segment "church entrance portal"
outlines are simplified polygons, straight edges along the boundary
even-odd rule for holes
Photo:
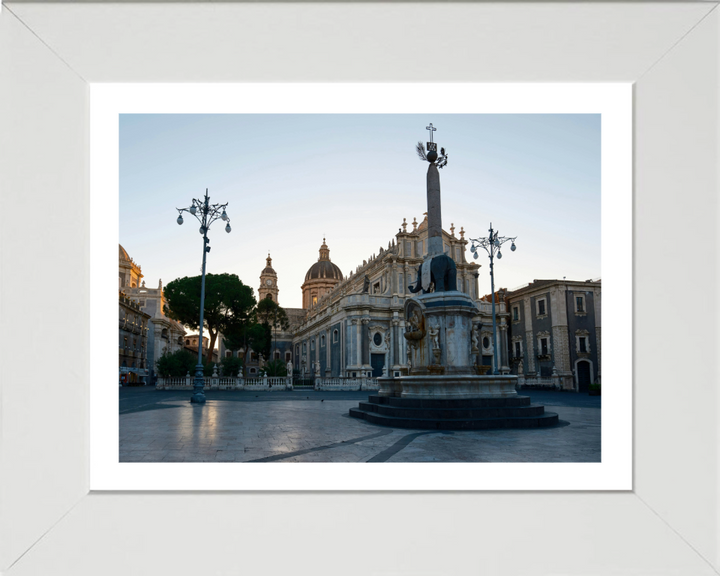
[[[577,363],[578,391],[579,392],[588,392],[591,381],[590,367],[590,363],[586,361],[581,361]]]
[[[385,354],[370,354],[371,358],[372,374],[373,377],[379,377],[383,375],[383,368],[385,365]]]

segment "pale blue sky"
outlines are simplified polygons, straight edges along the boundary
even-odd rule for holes
[[[269,250],[278,276],[280,305],[301,308],[301,286],[325,235],[332,260],[346,275],[393,239],[404,219],[421,221],[426,210],[425,181],[427,165],[419,160],[414,149],[417,142],[429,139],[425,128],[431,121],[438,129],[433,138],[449,152],[449,163],[441,172],[443,230],[464,227],[467,239],[486,235],[490,221],[502,236],[518,236],[516,253],[506,249],[496,267],[496,287],[515,287],[541,277],[579,280],[600,277],[600,115],[503,114],[346,115],[270,114],[229,115],[123,114],[120,118],[120,242],[142,269],[148,287],[201,273],[202,243],[196,220],[188,215],[183,226],[176,225],[177,208],[186,207],[209,188],[211,203],[227,203],[233,231],[227,235],[220,220],[211,227],[207,272],[234,273],[255,290]],[[488,258],[481,254],[480,292],[489,294]]]

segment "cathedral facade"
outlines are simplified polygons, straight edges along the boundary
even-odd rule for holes
[[[402,227],[392,240],[346,276],[331,261],[325,240],[321,246],[319,260],[309,268],[303,288],[304,319],[292,329],[292,356],[294,369],[301,375],[326,378],[345,377],[376,377],[385,374],[400,375],[408,369],[407,351],[404,336],[405,324],[403,311],[406,299],[412,296],[408,288],[417,282],[418,270],[428,250],[427,218],[418,225],[414,219],[411,231],[404,219]],[[457,269],[457,289],[478,300],[478,265],[467,261],[465,257],[467,241],[462,230],[455,237],[455,229],[452,225],[450,233],[442,231],[443,251],[455,261]],[[482,315],[479,307],[478,316]]]

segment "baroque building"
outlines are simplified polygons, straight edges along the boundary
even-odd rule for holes
[[[392,240],[346,276],[330,261],[328,248],[324,240],[320,250],[320,258],[308,271],[303,287],[303,304],[307,312],[301,323],[294,328],[292,341],[294,369],[301,374],[322,377],[366,377],[387,374],[399,375],[408,369],[407,351],[404,337],[405,323],[403,316],[405,301],[411,294],[407,286],[417,283],[419,267],[428,251],[427,216],[419,226],[415,218],[410,232],[406,221]],[[476,299],[478,294],[477,276],[480,266],[465,260],[466,241],[462,228],[456,238],[454,224],[449,232],[442,231],[443,251],[455,261],[457,268],[457,289]]]
[[[154,381],[157,361],[165,352],[172,353],[185,347],[185,329],[181,324],[167,317],[164,312],[165,300],[163,290],[162,280],[159,280],[157,288],[147,288],[142,280],[141,268],[129,257],[127,252],[120,245],[120,279],[121,291],[130,299],[135,302],[141,311],[149,315],[148,323],[146,367],[149,380]]]
[[[541,385],[554,378],[562,389],[587,392],[590,384],[599,383],[601,374],[601,281],[597,279],[583,282],[563,280],[535,280],[526,286],[507,293],[505,299],[510,318],[508,334],[512,368],[512,373],[519,376],[521,385]]]
[[[120,384],[126,385],[139,384],[145,384],[148,373],[147,361],[148,345],[148,323],[150,315],[142,311],[137,303],[121,291],[119,295],[119,366]]]

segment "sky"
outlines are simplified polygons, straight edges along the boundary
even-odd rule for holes
[[[120,119],[120,243],[141,268],[148,287],[201,273],[203,241],[197,221],[186,212],[183,226],[177,225],[177,208],[186,208],[208,190],[211,204],[226,204],[233,232],[227,234],[220,219],[209,230],[211,251],[207,259],[207,273],[234,273],[257,293],[259,278],[269,251],[278,279],[280,305],[286,308],[302,308],[302,283],[325,237],[332,260],[346,276],[392,240],[406,218],[410,231],[414,217],[420,223],[426,210],[426,164],[416,156],[415,145],[428,140],[427,125],[435,125],[434,140],[448,152],[448,165],[440,170],[443,230],[466,230],[465,239],[487,236],[490,223],[500,236],[517,237],[515,253],[506,248],[495,266],[495,286],[512,289],[537,279],[583,280],[600,277],[600,114],[121,114]],[[480,250],[480,294],[490,294],[489,258]]]

